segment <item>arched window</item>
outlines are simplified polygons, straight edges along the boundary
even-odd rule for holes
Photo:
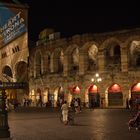
[[[128,56],[129,60],[129,67],[135,68],[133,67],[138,68],[140,67],[140,41],[133,40],[135,41],[132,41],[130,45],[130,49],[128,54],[129,58]]]
[[[114,47],[114,64],[120,64],[121,62],[120,61],[121,55],[120,50],[120,46],[118,45]]]
[[[88,62],[88,70],[92,71],[90,70],[96,70],[97,68],[97,58],[98,50],[97,46],[93,44],[89,49],[88,52],[88,59],[89,57]]]
[[[78,72],[79,68],[79,49],[77,48],[75,48],[72,53],[72,58],[71,71],[72,74],[76,74]]]

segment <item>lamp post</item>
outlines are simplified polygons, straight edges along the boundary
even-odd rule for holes
[[[89,100],[90,108],[99,107],[100,105],[100,96],[98,92],[97,82],[98,83],[102,81],[102,78],[98,75],[100,74],[96,73],[93,78],[91,78],[92,85],[90,86],[89,91]]]
[[[97,72],[94,76],[95,77],[91,79],[91,82],[95,83],[95,86],[97,82],[98,83],[102,81],[102,79]]]
[[[2,89],[0,92],[0,138],[10,138],[10,133],[8,123],[8,115],[6,107],[6,98],[7,98],[5,90],[6,89]]]

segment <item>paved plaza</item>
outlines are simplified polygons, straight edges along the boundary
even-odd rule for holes
[[[48,110],[50,111],[34,112],[36,111],[28,112],[13,112],[13,111],[9,113],[9,124],[12,140],[139,140],[140,138],[140,130],[137,131],[134,129],[130,131],[128,129],[127,123],[130,118],[131,118],[132,114],[133,113],[129,110],[123,109],[97,109],[93,110],[85,109],[80,113],[75,115],[75,125],[71,126],[69,125],[65,126],[60,122],[59,117],[60,113],[57,111],[53,110],[53,111]]]

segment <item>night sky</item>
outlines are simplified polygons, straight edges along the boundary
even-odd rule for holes
[[[76,3],[72,1],[68,1],[64,2],[59,1],[51,2],[53,1],[43,0],[38,1],[36,0],[18,0],[23,3],[27,3],[29,6],[29,39],[33,41],[37,41],[39,32],[45,28],[53,28],[57,32],[61,32],[61,36],[64,37],[68,37],[76,34],[89,33],[95,33],[112,31],[124,29],[129,29],[133,28],[140,27],[140,15],[139,6],[136,2],[124,4],[117,4],[113,1],[110,5],[107,3],[90,3],[86,0],[86,2],[80,2],[80,1]],[[39,2],[41,1],[42,3]]]

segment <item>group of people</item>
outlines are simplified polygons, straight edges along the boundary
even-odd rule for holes
[[[27,98],[23,98],[23,106],[26,107],[27,105],[27,107],[31,105],[32,101],[32,99]]]
[[[73,121],[74,119],[73,120],[74,115],[72,114],[81,112],[81,102],[80,98],[73,98],[71,102],[70,107],[67,102],[68,101],[64,101],[64,102],[61,107],[62,112],[63,122],[65,125],[68,124],[69,119]]]
[[[16,99],[7,99],[6,103],[6,107],[8,111],[14,110],[17,111],[19,105],[21,105],[19,101]]]
[[[81,112],[81,99],[79,98],[73,98],[71,102],[71,105],[70,105],[75,112],[77,113]]]

